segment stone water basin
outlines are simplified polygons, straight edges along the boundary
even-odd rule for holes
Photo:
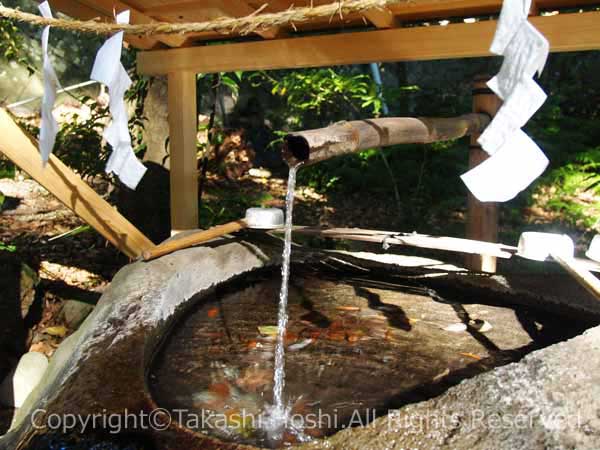
[[[596,414],[600,404],[600,326],[600,307],[597,301],[566,276],[539,277],[521,273],[492,276],[452,271],[443,262],[419,261],[394,255],[356,254],[295,249],[290,302],[290,330],[287,340],[287,400],[300,418],[321,411],[321,420],[286,434],[282,442],[268,439],[258,426],[235,417],[243,408],[256,415],[271,401],[273,339],[279,284],[280,242],[251,239],[225,239],[203,246],[183,250],[147,263],[138,261],[120,270],[86,322],[55,352],[41,384],[34,390],[16,416],[10,431],[0,438],[0,450],[83,449],[129,450],[200,449],[236,450],[290,445],[298,449],[477,448],[596,448],[600,442],[600,423]],[[122,418],[119,432],[112,427],[49,429],[49,418],[66,415],[84,417],[97,416]],[[527,413],[533,420],[527,429],[489,428],[485,422],[463,420],[471,411],[480,411],[484,418]],[[206,410],[226,416],[222,429],[207,429],[186,421],[188,416]],[[446,429],[406,429],[396,424],[424,416],[452,425]],[[559,430],[546,418],[576,410],[581,421]],[[147,422],[126,421],[126,417],[147,417],[158,419],[150,428]],[[446,412],[459,414],[460,421],[443,421]],[[323,417],[337,417],[337,423],[328,423]],[[188,415],[179,416],[176,410],[184,409]],[[378,416],[368,427],[360,426]],[[387,418],[397,421],[390,428]]]
[[[172,417],[191,430],[233,442],[274,448],[328,436],[343,428],[364,425],[404,404],[431,397],[462,379],[518,359],[529,352],[580,333],[584,327],[572,324],[566,328],[563,318],[522,306],[494,304],[489,297],[470,298],[470,293],[433,289],[406,279],[361,279],[352,274],[328,271],[297,265],[292,270],[289,303],[289,323],[286,341],[286,398],[291,408],[290,426],[282,440],[273,440],[265,431],[265,411],[272,402],[273,376],[273,359],[280,278],[277,269],[267,269],[220,287],[210,296],[195,304],[174,324],[151,365],[149,377],[150,390],[157,405],[170,411]]]

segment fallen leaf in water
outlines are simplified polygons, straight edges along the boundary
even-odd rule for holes
[[[202,331],[198,331],[197,334],[198,336],[203,337],[214,339],[218,339],[223,337],[226,335],[222,332],[216,332]]]
[[[306,347],[312,343],[314,339],[308,338],[310,339],[305,339],[297,343],[293,344],[288,347],[288,350],[293,351],[297,351],[302,349]]]
[[[353,343],[357,342],[360,338],[360,336],[358,336],[355,334],[349,334],[346,336],[346,340],[351,343]]]
[[[319,339],[321,336],[323,332],[322,330],[318,329],[312,329],[305,333],[309,336],[308,337],[314,340]]]
[[[202,392],[193,393],[191,397],[193,406],[196,408],[218,409],[222,407],[223,399],[222,399],[214,393],[207,391],[200,391]]]
[[[488,332],[488,331],[492,330],[492,326],[488,321],[480,319],[470,320],[469,325],[474,328],[478,331],[482,333]]]
[[[443,330],[456,333],[465,332],[467,329],[467,325],[463,323],[457,323],[446,326]]]
[[[392,330],[388,328],[385,333],[384,338],[384,339],[389,341],[392,340],[393,332]]]
[[[447,368],[446,369],[437,375],[433,378],[433,381],[436,382],[448,375],[449,375],[451,369]]]
[[[65,337],[68,331],[67,327],[61,326],[55,326],[53,327],[48,327],[42,331],[44,332],[43,333],[53,336],[58,337]]]
[[[461,352],[460,355],[468,357],[480,361],[478,360],[482,360],[482,357],[478,355],[468,352]]]
[[[359,307],[351,306],[340,306],[336,307],[336,310],[341,311],[351,311],[353,312],[360,311],[360,309]]]
[[[37,352],[45,354],[46,356],[50,356],[52,355],[54,351],[54,347],[49,344],[45,342],[38,342],[36,343],[31,345],[29,349],[30,352]]]
[[[326,338],[330,340],[337,341],[342,341],[346,340],[346,332],[342,330],[343,331],[333,330],[329,330],[326,335]]]
[[[330,330],[337,330],[344,329],[345,327],[344,323],[341,321],[334,321],[330,324],[329,329]]]
[[[245,370],[242,377],[238,378],[236,381],[236,385],[248,392],[256,392],[272,383],[273,377],[273,370],[261,369],[254,367],[250,367]]]
[[[269,325],[267,326],[258,326],[258,330],[261,335],[266,336],[276,336],[278,332],[278,327],[273,325]]]
[[[210,308],[207,312],[207,316],[210,318],[214,318],[218,316],[219,314],[219,308],[217,307],[212,307],[214,308]]]
[[[292,445],[297,444],[301,441],[299,441],[297,436],[290,431],[286,430],[285,430],[282,436],[282,442],[286,444],[287,445]]]
[[[221,383],[214,383],[210,385],[208,389],[212,393],[222,397],[226,397],[230,395],[230,388],[228,384],[224,382],[219,382]]]
[[[287,330],[285,335],[284,344],[287,345],[293,344],[293,343],[297,341],[299,336],[295,333],[288,330]]]

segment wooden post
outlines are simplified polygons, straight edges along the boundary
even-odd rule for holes
[[[197,146],[196,76],[194,72],[175,72],[168,75],[168,97],[170,140],[170,190],[171,224],[172,235],[184,230],[199,228],[198,201]]]
[[[4,109],[0,108],[0,151],[62,202],[77,215],[91,226],[120,250],[131,258],[135,258],[155,245],[114,208],[101,197],[75,173],[61,162],[58,158],[51,154],[47,165],[43,168],[41,158],[38,150],[32,139],[16,124],[12,118]]]
[[[498,242],[498,204],[493,202],[480,202],[469,192],[466,231],[466,237],[470,239],[491,242]],[[489,78],[488,76],[477,76],[473,84],[473,113],[487,113],[491,118],[496,114],[502,103],[500,99],[487,87],[486,83]],[[465,263],[467,269],[494,273],[496,269],[496,257],[485,255],[467,255]],[[488,158],[488,154],[480,147],[477,141],[479,134],[473,134],[470,141],[469,168],[473,168]]]

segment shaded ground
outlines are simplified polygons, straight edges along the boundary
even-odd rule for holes
[[[0,273],[0,313],[0,328],[3,338],[0,361],[11,362],[23,351],[38,351],[50,356],[64,337],[72,332],[61,313],[63,302],[71,300],[94,304],[114,274],[127,260],[93,231],[85,231],[72,236],[54,239],[64,233],[84,225],[77,217],[34,181],[22,179],[14,180],[0,179],[0,191],[5,197],[0,216],[0,242],[4,243],[0,251],[0,264],[3,269]],[[1,376],[7,371],[11,364],[0,364]],[[18,343],[10,342],[10,335],[17,336]]]

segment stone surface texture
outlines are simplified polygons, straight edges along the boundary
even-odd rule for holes
[[[344,430],[326,441],[305,446],[304,448],[353,449],[499,449],[596,449],[600,447],[600,340],[600,327],[596,327],[573,339],[530,354],[517,363],[507,365],[465,381],[438,397],[428,401],[407,406],[375,421],[367,427]]]

